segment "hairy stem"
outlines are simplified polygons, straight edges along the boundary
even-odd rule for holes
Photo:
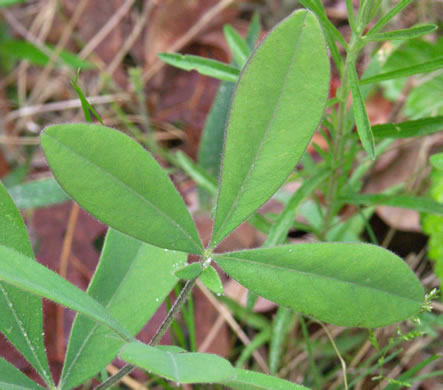
[[[185,302],[186,302],[192,290],[195,285],[198,278],[196,278],[186,282],[178,297],[171,308],[148,345],[154,346],[158,344],[171,325],[177,315]],[[99,385],[95,387],[95,390],[103,390],[108,388],[112,386],[121,380],[125,376],[132,372],[136,367],[135,365],[127,364],[116,373]]]

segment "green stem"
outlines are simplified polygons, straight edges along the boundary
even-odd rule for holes
[[[347,131],[347,105],[349,93],[349,80],[348,75],[350,66],[354,66],[355,61],[362,46],[361,41],[361,36],[357,35],[353,32],[351,38],[345,62],[341,86],[339,90],[339,94],[338,98],[339,104],[338,108],[337,123],[333,145],[332,166],[333,173],[330,177],[326,199],[327,209],[324,221],[324,226],[320,234],[320,239],[324,240],[330,228],[335,213],[335,209],[338,192],[338,185],[341,174],[340,166],[343,161]]]
[[[191,280],[187,281],[180,294],[169,311],[162,323],[157,330],[155,334],[151,340],[148,345],[154,346],[158,344],[171,325],[181,308],[188,298],[198,278],[196,278]],[[122,378],[132,372],[136,367],[135,365],[127,364],[122,368],[115,374],[110,377],[100,385],[96,386],[94,390],[103,390],[108,388],[120,381]]]

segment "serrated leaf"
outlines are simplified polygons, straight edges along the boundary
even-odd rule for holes
[[[121,359],[155,374],[178,383],[219,383],[228,380],[236,375],[236,371],[228,361],[214,354],[200,353],[177,353],[169,352],[137,342],[133,342],[127,344],[122,350],[120,354]]]
[[[175,271],[174,273],[176,277],[185,280],[190,280],[194,279],[200,275],[202,271],[202,266],[200,263],[196,262],[188,265]]]
[[[196,70],[201,74],[221,80],[235,83],[237,81],[240,71],[236,68],[216,60],[193,55],[185,55],[174,53],[161,53],[157,56],[168,64],[187,71]]]
[[[232,53],[236,64],[241,68],[243,67],[249,57],[250,51],[247,44],[244,40],[234,28],[230,25],[225,25],[223,29],[225,38]]]
[[[364,85],[383,81],[412,76],[418,74],[427,73],[441,69],[442,69],[443,65],[443,57],[422,63],[417,65],[402,67],[392,71],[380,74],[360,80],[360,85]]]
[[[377,138],[407,138],[411,137],[429,135],[443,130],[443,116],[438,116],[436,117],[431,117],[398,123],[389,123],[376,125],[372,127],[373,134]]]
[[[407,29],[398,30],[389,32],[369,34],[364,37],[369,41],[374,41],[397,40],[404,40],[417,38],[432,32],[436,30],[437,26],[433,24],[428,24],[424,25],[417,25]]]
[[[63,190],[59,185],[56,180],[52,178],[42,179],[32,181],[14,186],[8,189],[10,195],[19,209],[26,209],[44,207],[65,202],[71,199]]]
[[[251,371],[238,368],[236,368],[236,372],[237,376],[233,379],[224,383],[226,385],[235,390],[266,390],[270,389],[275,390],[309,390],[306,387],[272,376],[261,373]]]
[[[173,288],[178,280],[172,273],[186,262],[186,253],[170,251],[148,245],[109,228],[98,267],[89,285],[87,293],[98,302],[102,304],[108,311],[131,335],[135,336],[153,315]],[[84,316],[77,316],[73,323],[59,388],[64,389],[71,389],[85,382],[113,360],[124,344],[123,340],[116,338],[111,330],[99,324]]]
[[[233,230],[249,217],[253,212],[267,201],[283,183],[297,163],[321,120],[325,107],[329,89],[329,62],[324,38],[319,23],[313,14],[304,10],[295,12],[274,28],[264,41],[257,47],[244,68],[237,86],[230,113],[225,144],[222,174],[211,246],[215,247]],[[272,73],[268,70],[272,65]]]
[[[349,83],[352,95],[353,103],[352,107],[357,129],[357,131],[363,147],[368,154],[373,159],[375,159],[375,145],[374,138],[372,133],[371,126],[359,85],[358,75],[354,66],[349,66]]]
[[[106,326],[115,331],[118,336],[125,340],[131,340],[132,338],[130,334],[107,312],[105,308],[81,290],[70,283],[52,271],[37,262],[32,258],[24,255],[16,250],[0,244],[0,280],[33,294],[44,297],[85,315]]]
[[[3,390],[43,390],[45,389],[30,379],[15,367],[5,360],[0,357],[0,388]]]
[[[326,322],[340,326],[351,326],[372,328],[384,326],[407,319],[418,312],[423,302],[425,292],[414,274],[399,257],[380,247],[366,244],[316,243],[314,244],[301,244],[228,253],[216,255],[215,260],[226,273],[257,294],[284,306]]]
[[[41,142],[49,164],[57,180],[65,191],[69,194],[85,209],[107,225],[128,235],[150,244],[164,248],[199,254],[203,249],[194,223],[182,199],[168,177],[152,156],[135,141],[121,132],[100,125],[84,124],[67,124],[48,127],[41,136]]]
[[[205,268],[200,276],[201,281],[207,288],[213,292],[218,295],[222,295],[224,292],[223,284],[216,270],[211,266]]]
[[[0,281],[0,330],[5,336],[35,369],[48,384],[53,384],[45,351],[44,341],[42,336],[43,326],[41,300],[29,293]],[[20,214],[4,186],[0,182],[0,245],[28,257],[35,264],[33,251],[28,236],[26,227]],[[3,267],[2,263],[6,259],[0,258],[0,268]]]
[[[353,194],[349,195],[346,195],[340,198],[343,202],[370,206],[373,205],[382,205],[403,208],[410,209],[422,212],[443,215],[443,204],[428,198],[394,194],[395,195],[379,194]]]

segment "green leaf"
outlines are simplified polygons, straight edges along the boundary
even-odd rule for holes
[[[202,266],[199,262],[195,262],[195,263],[190,264],[183,267],[175,271],[174,273],[176,277],[185,280],[190,280],[194,279],[200,275],[202,271]]]
[[[219,61],[198,56],[192,55],[184,55],[176,53],[161,53],[157,56],[169,65],[188,71],[195,70],[199,72],[200,74],[222,80],[235,83],[237,81],[240,71],[236,68],[228,64],[223,63]]]
[[[439,153],[431,156],[430,159],[431,165],[435,168],[439,170],[443,170],[443,153]]]
[[[231,380],[225,382],[224,384],[235,390],[266,390],[270,389],[275,390],[307,390],[307,388],[303,386],[275,377],[260,373],[237,368],[236,371],[237,376]]]
[[[223,31],[224,29],[224,35],[236,63],[241,68],[243,67],[247,60],[250,54],[250,50],[248,46],[244,40],[234,28],[230,25],[225,25]]]
[[[179,151],[175,154],[177,165],[188,175],[202,188],[206,189],[210,193],[212,194],[217,192],[217,182],[214,177],[208,174],[206,170],[199,165],[195,164],[191,158],[181,151]]]
[[[393,195],[383,194],[352,194],[350,195],[345,195],[339,199],[345,203],[350,203],[370,206],[373,205],[382,205],[403,208],[415,210],[420,212],[431,213],[439,215],[443,215],[443,204],[428,198],[394,194]]]
[[[282,354],[282,349],[284,341],[287,339],[289,332],[294,324],[294,312],[284,307],[279,307],[275,316],[273,320],[270,346],[269,355],[269,362],[270,374],[275,375],[278,371]]]
[[[40,386],[26,376],[20,371],[18,369],[2,358],[0,356],[0,388],[3,390],[44,390],[44,388]]]
[[[153,315],[176,284],[177,280],[173,273],[176,269],[184,264],[186,260],[186,254],[181,252],[168,251],[141,242],[109,228],[105,241],[98,267],[88,288],[87,294],[104,306],[108,311],[131,335],[135,336]],[[78,386],[93,376],[113,360],[123,346],[125,342],[115,337],[112,331],[84,316],[77,316],[72,327],[69,343],[59,387],[61,389],[70,389]]]
[[[119,336],[125,340],[132,340],[131,335],[107,312],[105,308],[81,290],[65,280],[57,274],[40,264],[30,257],[24,255],[16,250],[0,244],[0,280],[31,293],[37,295],[44,297],[85,315],[104,325],[115,331]]]
[[[121,359],[155,374],[178,383],[219,383],[228,380],[236,375],[236,371],[228,361],[216,355],[203,353],[178,353],[168,352],[137,342],[133,342],[127,344],[122,350],[120,354]]]
[[[376,125],[372,127],[373,134],[377,138],[407,138],[411,137],[429,135],[443,130],[443,116],[439,116],[435,117],[431,117],[415,120],[398,123],[389,123]]]
[[[57,180],[65,191],[69,194],[84,208],[101,221],[113,228],[140,240],[156,246],[198,254],[203,251],[194,223],[181,197],[165,173],[152,156],[135,141],[121,132],[100,125],[84,124],[67,124],[48,127],[41,136],[41,142],[49,164]]]
[[[360,80],[360,84],[362,85],[400,78],[407,77],[418,74],[427,73],[437,70],[441,69],[443,66],[443,57],[416,65],[399,68],[393,71],[388,72],[379,74],[372,77],[366,78]]]
[[[0,282],[0,330],[5,336],[36,370],[48,385],[53,384],[48,364],[42,335],[43,327],[41,299],[8,284]],[[4,186],[0,182],[0,245],[28,258],[35,264],[34,255],[27,233],[26,227],[20,214]],[[1,257],[0,263],[7,260]]]
[[[28,0],[0,0],[0,8],[5,7],[11,6],[11,5],[24,3]]]
[[[29,61],[31,64],[39,66],[46,66],[49,62],[49,57],[29,41],[21,40],[11,40],[0,43],[0,53],[1,55]],[[62,50],[59,54],[60,63],[68,66],[74,69],[88,69],[95,68],[93,64],[78,57],[77,55],[66,50]],[[51,52],[55,51],[53,46],[47,45],[46,48]]]
[[[380,19],[371,29],[368,33],[369,34],[373,34],[377,32],[381,29],[400,12],[408,5],[414,0],[400,0],[393,8],[384,15]]]
[[[353,104],[352,106],[358,134],[362,143],[362,145],[365,150],[372,159],[375,159],[375,144],[368,115],[366,111],[364,100],[360,90],[358,77],[355,66],[349,66],[349,82],[353,100]]]
[[[437,26],[433,24],[427,24],[423,25],[417,25],[407,29],[398,30],[389,32],[369,34],[364,37],[369,41],[374,41],[397,40],[405,40],[417,38],[432,32],[436,30]]]
[[[88,122],[92,122],[91,111],[95,117],[103,126],[104,124],[100,116],[95,109],[88,101],[79,85],[78,84],[79,70],[78,70],[75,78],[71,83],[72,86],[77,93],[81,102],[81,104],[85,119]]]
[[[19,209],[26,209],[44,207],[65,202],[71,200],[71,199],[63,190],[59,185],[56,180],[52,178],[35,180],[22,184],[13,187],[8,190],[12,198]]]
[[[226,273],[257,294],[284,306],[326,322],[340,326],[351,326],[373,328],[387,325],[404,320],[415,314],[420,310],[424,297],[424,290],[414,274],[400,258],[383,248],[367,244],[323,243],[300,244],[235,252],[216,255],[215,260]]]
[[[217,295],[222,295],[224,292],[223,284],[216,270],[211,266],[210,266],[206,268],[205,268],[200,276],[201,281],[206,287]]]
[[[259,45],[243,70],[237,86],[229,117],[225,144],[222,174],[211,246],[215,247],[233,230],[249,217],[253,212],[267,201],[283,183],[295,166],[306,148],[322,117],[326,104],[329,87],[329,62],[325,43],[321,28],[315,16],[308,11],[302,10],[293,13],[273,29],[264,41]],[[274,72],[268,72],[271,63]]]

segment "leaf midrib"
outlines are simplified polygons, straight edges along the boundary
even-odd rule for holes
[[[212,240],[211,245],[215,242],[216,244],[220,243],[216,241],[231,216],[236,208],[241,196],[244,192],[244,188],[249,180],[259,155],[264,144],[264,142],[271,128],[271,124],[273,123],[275,118],[275,114],[280,103],[281,98],[287,85],[286,81],[287,81],[291,68],[295,60],[298,46],[301,37],[303,33],[306,26],[304,24],[301,28],[300,33],[297,38],[297,41],[295,45],[294,52],[291,57],[290,64],[286,72],[278,99],[275,105],[259,146],[248,171],[247,174],[243,180],[239,190],[229,211],[226,215],[220,227],[217,232],[216,236]],[[304,17],[303,22],[304,23],[308,13],[306,13]]]
[[[274,269],[283,270],[288,272],[292,272],[316,277],[352,285],[361,288],[375,291],[384,293],[388,295],[408,301],[421,304],[421,301],[417,301],[411,298],[395,294],[389,291],[381,289],[376,287],[363,285],[347,280],[331,277],[329,276],[311,272],[302,271],[292,268],[284,267],[273,264],[264,263],[256,261],[240,258],[233,256],[222,256],[216,256],[216,258],[230,259],[235,261],[257,265]]]
[[[119,184],[137,197],[141,199],[145,202],[152,208],[167,219],[181,231],[197,248],[202,249],[189,233],[183,229],[183,227],[174,219],[159,208],[137,191],[122,181],[116,176],[115,176],[84,156],[80,154],[75,150],[69,147],[65,144],[61,142],[55,137],[51,136],[47,133],[43,133],[48,137],[75,155],[82,159],[87,163],[91,165],[107,176],[113,181],[118,184]]]

